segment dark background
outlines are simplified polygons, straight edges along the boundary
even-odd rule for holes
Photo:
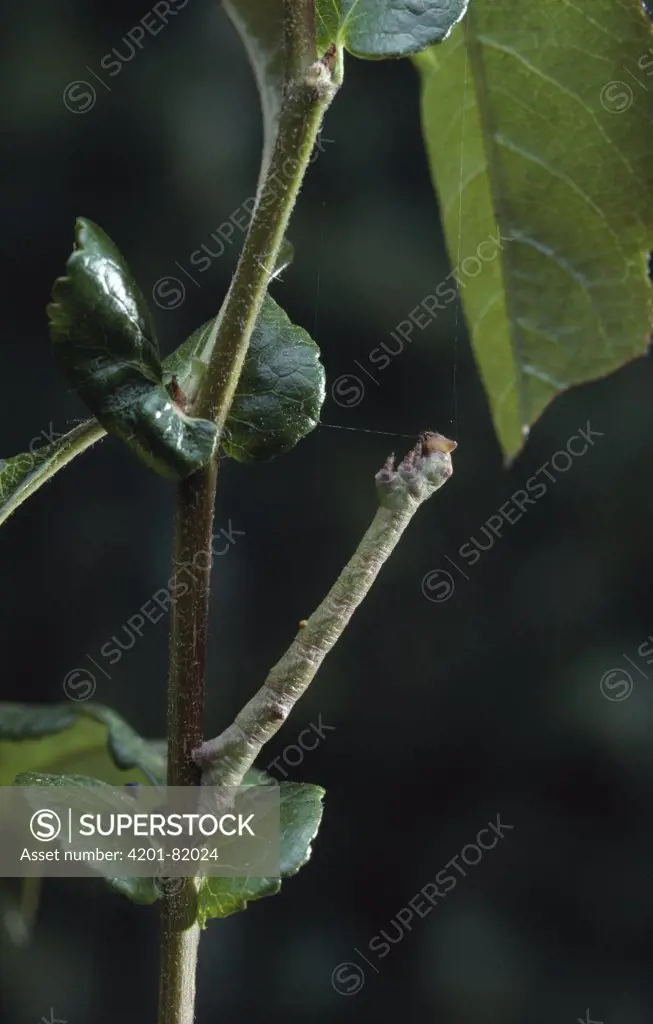
[[[586,1014],[607,1024],[649,1024],[653,1007],[651,972],[653,744],[652,668],[636,652],[653,630],[650,580],[653,572],[653,369],[648,358],[557,400],[534,428],[524,454],[505,471],[460,315],[453,305],[382,372],[354,408],[334,403],[330,384],[378,345],[450,271],[420,139],[417,79],[409,62],[358,64],[349,59],[345,86],[328,117],[322,154],[312,166],[291,227],[297,260],[273,292],[294,319],[315,334],[330,378],[323,419],[331,424],[413,434],[427,426],[459,439],[453,480],[420,513],[342,641],[269,751],[271,760],[318,716],[334,730],[288,777],[326,786],[326,815],[311,863],[276,896],[209,928],[202,939],[197,1022],[435,1020],[444,1024],[572,1023]],[[147,10],[135,3],[30,2],[3,11],[3,289],[1,454],[14,455],[51,424],[59,433],[85,412],[53,362],[44,308],[70,249],[75,215],[91,217],[113,236],[145,291],[183,264],[253,191],[261,136],[256,92],[239,41],[216,3],[192,0],[111,79],[99,63],[115,47],[128,57],[124,36]],[[170,575],[172,488],[145,470],[115,441],[104,441],[26,504],[0,532],[3,699],[61,702],[63,676],[99,650]],[[411,441],[321,428],[288,455],[257,469],[223,462],[216,523],[245,532],[214,568],[206,733],[222,729],[263,678],[347,560],[375,509],[373,475],[393,446],[403,452]],[[154,1021],[157,983],[157,908],[139,908],[92,881],[46,883],[31,946],[17,950],[3,929],[2,1021],[34,1024],[51,1009],[69,1024]],[[164,734],[166,623],[151,626],[97,689],[96,699],[117,709],[147,736]],[[589,421],[603,436],[462,578],[446,562],[524,482]],[[396,939],[393,917],[498,813],[513,828],[437,907],[379,961],[367,946],[384,929]],[[236,240],[174,309],[153,308],[165,352],[217,310],[237,257]],[[330,975],[345,960],[363,965],[366,985],[350,997],[334,992]],[[61,93],[77,78],[94,84],[98,101],[83,115],[66,110]],[[423,597],[423,575],[440,567],[453,571],[456,591],[440,604]],[[634,692],[620,703],[602,696],[600,677],[616,666],[632,673]]]

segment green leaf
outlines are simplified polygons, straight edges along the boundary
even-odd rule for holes
[[[121,439],[146,464],[163,476],[178,480],[206,465],[213,456],[217,443],[217,429],[212,422],[187,416],[163,386],[162,370],[151,314],[119,251],[109,237],[92,222],[80,218],[76,223],[75,249],[67,263],[67,276],[57,279],[53,288],[53,301],[48,307],[51,335],[57,356],[76,390],[107,431]]]
[[[332,43],[356,56],[371,59],[401,57],[416,53],[445,39],[455,24],[464,17],[469,0],[316,0],[319,51],[324,52]]]
[[[16,776],[15,785],[25,787],[38,787],[95,789],[104,787],[108,790],[113,788],[99,779],[85,775],[35,772],[25,772]]]
[[[265,461],[287,451],[317,426],[325,394],[325,376],[318,347],[306,331],[292,323],[286,313],[267,295],[251,339],[245,363],[227,421],[223,448],[232,459],[247,463]],[[176,367],[180,384],[183,389],[185,379],[182,367],[186,366],[186,374],[191,373],[194,360],[193,354],[200,351],[213,323],[209,321],[192,334],[165,369],[170,372]]]
[[[16,785],[26,787],[41,787],[95,789],[93,803],[88,807],[93,813],[97,813],[99,799],[106,803],[106,813],[132,812],[132,799],[126,791],[123,797],[112,792],[110,787],[102,780],[83,775],[26,772],[18,775],[15,780]],[[153,904],[161,896],[152,877],[135,877],[111,876],[111,862],[93,862],[93,869],[103,877],[110,888],[140,905]],[[112,836],[99,838],[95,836],[89,837],[88,843],[84,837],[78,836],[71,845],[66,842],[61,843],[64,847],[78,850],[93,849],[99,846],[104,850],[116,850],[122,844]],[[65,802],[61,808],[67,808]]]
[[[652,295],[647,273],[647,253],[653,246],[653,89],[646,87],[644,68],[653,33],[638,0],[586,0],[561,4],[554,0],[507,5],[499,0],[476,0],[464,22],[443,45],[416,58],[423,84],[423,129],[448,243],[475,352],[501,445],[509,457],[519,451],[529,428],[556,395],[574,385],[602,377],[646,351],[652,322]],[[501,248],[487,244],[479,253],[479,244],[500,237]],[[443,288],[451,290],[444,281],[435,292],[447,302]]]
[[[45,445],[28,452],[0,461],[0,525],[4,522],[16,509],[45,483],[59,470],[92,445],[104,435],[105,431],[96,421],[92,420],[77,425],[66,434]]]
[[[284,311],[267,295],[253,333],[247,357],[226,424],[228,432],[222,445],[229,456],[241,462],[255,462],[267,460],[287,451],[316,427],[325,396],[325,374],[318,347],[306,331],[292,323]]]
[[[341,53],[343,47],[356,56],[373,59],[404,56],[415,53],[443,40],[465,13],[469,0],[346,0],[315,0],[317,43],[316,59],[334,44]],[[284,70],[283,54],[284,40],[283,24],[284,20],[283,0],[224,0],[224,7],[240,36],[250,59],[258,86],[263,116],[264,137],[261,177],[267,172],[276,135],[283,98]]]
[[[267,298],[247,357],[237,397],[227,424],[228,429],[237,440],[232,446],[224,445],[227,452],[239,461],[258,461],[287,450],[315,426],[324,397],[324,373],[319,361],[319,351],[306,332],[290,323],[288,318],[272,299]],[[0,525],[26,500],[74,458],[106,435],[105,428],[94,419],[77,426],[65,435],[31,453],[25,453],[0,462]],[[201,378],[206,366],[196,357],[213,320],[197,331],[164,361],[162,371],[163,386],[171,386],[174,379],[180,390],[186,391]],[[292,261],[293,246],[285,239],[276,270],[277,275]],[[275,375],[284,374],[293,358],[296,362],[295,370],[287,380],[274,380]],[[258,387],[267,392],[257,401],[251,391]],[[275,341],[264,357],[263,350],[267,339]],[[262,407],[267,421],[264,428],[258,417]],[[254,417],[250,426],[245,421],[250,415]]]
[[[221,918],[246,909],[249,902],[275,894],[281,889],[281,879],[296,874],[311,855],[311,844],[317,833],[323,812],[322,801],[325,792],[321,787],[310,784],[280,783],[281,840],[281,877],[258,878],[254,877],[242,878],[206,877],[201,880],[199,891],[198,919],[201,927],[206,927],[207,919]],[[250,784],[260,784],[258,777],[253,774]]]
[[[278,783],[276,779],[268,774],[265,770],[252,766],[245,774],[242,784],[243,786],[254,785],[277,785]]]
[[[140,905],[149,905],[157,901],[160,897],[160,893],[157,889],[154,878],[140,877],[115,877],[106,879],[109,886],[118,893],[125,896],[133,902]]]
[[[280,860],[281,878],[236,878],[206,877],[199,880],[197,919],[204,928],[210,918],[223,917],[246,909],[248,902],[279,893],[282,879],[296,874],[311,856],[311,844],[317,833],[321,820],[324,791],[321,787],[310,784],[280,783],[280,809],[281,827]],[[152,877],[106,877],[111,888],[138,904],[152,904],[160,897],[161,891]],[[57,781],[57,777],[27,773],[18,780],[22,785],[67,785],[71,776],[65,777],[68,781]],[[245,777],[244,785],[278,784],[261,770],[251,769]],[[73,785],[85,786],[102,784],[96,779],[73,777]]]
[[[79,710],[81,715],[88,715],[108,727],[107,739],[108,747],[116,765],[123,770],[135,768],[140,769],[153,784],[165,784],[166,768],[166,741],[147,740],[140,736],[121,716],[111,709],[102,705],[91,704]]]
[[[85,809],[92,814],[103,813],[110,814],[133,813],[134,799],[127,788],[117,789],[96,778],[84,775],[27,772],[17,775],[14,785],[22,787],[46,787],[50,789],[65,789],[66,793],[60,795],[50,794],[48,805],[62,813],[68,809],[70,797],[68,791],[74,789],[81,791],[76,797],[76,809],[84,813],[84,791],[93,790]],[[145,877],[115,877],[112,873],[113,860],[94,861],[89,866],[107,882],[110,887],[138,903],[145,904],[154,902],[158,897],[153,879]],[[57,842],[63,850],[90,851],[99,848],[106,852],[121,851],[122,841],[118,834],[84,836],[78,833],[73,836],[70,842],[62,832]],[[28,801],[36,811],[42,806],[42,798],[32,794],[27,794]],[[152,846],[150,839],[143,839],[143,846]]]
[[[93,775],[110,784],[119,785],[129,781],[158,784],[165,784],[165,745],[163,741],[144,740],[116,713],[100,705],[90,704],[82,706],[67,704],[49,706],[17,704],[0,704],[0,785],[11,785],[17,775],[30,771],[50,773],[57,772]]]

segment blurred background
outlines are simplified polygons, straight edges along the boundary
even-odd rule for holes
[[[359,614],[268,753],[277,777],[321,783],[327,790],[324,821],[310,862],[278,895],[207,929],[201,947],[197,1021],[207,1022],[436,1020],[442,1024],[571,1024],[586,1017],[609,1024],[649,1024],[652,1015],[653,665],[637,650],[653,642],[653,474],[653,366],[644,358],[603,381],[558,398],[534,428],[524,454],[504,469],[459,309],[454,302],[381,371],[368,361],[374,350],[450,272],[420,137],[417,78],[409,62],[360,63],[350,60],[292,223],[296,260],[272,294],[319,342],[329,378],[323,420],[348,430],[320,428],[288,455],[256,469],[222,463],[216,526],[240,532],[214,569],[206,729],[215,735],[254,691],[351,555],[375,509],[373,475],[391,449],[403,453],[412,441],[363,431],[415,433],[429,427],[458,439],[454,478],[419,514]],[[120,247],[153,307],[165,353],[218,310],[243,234],[216,234],[254,190],[260,144],[258,98],[241,45],[217,3],[174,3],[165,27],[135,48],[127,34],[148,11],[136,3],[31,2],[4,10],[3,376],[0,455],[16,455],[44,430],[62,433],[85,412],[54,363],[44,316],[52,281],[64,268],[78,214],[99,222]],[[123,624],[169,579],[173,488],[145,470],[117,442],[105,440],[27,503],[0,531],[3,700],[62,702],[65,674],[90,662],[114,635],[129,643]],[[158,908],[138,908],[93,880],[46,883],[30,945],[20,949],[3,927],[0,1015],[5,1024],[35,1024],[52,1010],[69,1024],[154,1021],[156,1012]],[[149,627],[97,683],[95,699],[118,710],[145,736],[163,736],[167,640],[164,621]],[[602,436],[565,472],[554,473],[545,494],[490,545],[481,527],[587,422]],[[497,814],[513,828],[465,876],[426,917],[396,917]],[[312,724],[329,726],[323,741],[297,763],[297,736]],[[457,553],[474,536],[486,549],[472,566]],[[204,244],[216,255],[200,274],[189,259]]]

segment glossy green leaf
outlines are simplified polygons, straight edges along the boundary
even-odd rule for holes
[[[151,314],[119,251],[109,237],[90,221],[79,219],[76,223],[75,249],[67,263],[67,276],[57,279],[53,288],[53,301],[48,307],[51,335],[57,356],[76,390],[106,430],[126,443],[141,460],[161,475],[175,479],[183,478],[207,464],[214,455],[217,444],[217,429],[212,422],[187,416],[163,386],[162,370]]]
[[[62,468],[102,437],[106,431],[96,421],[92,420],[76,426],[69,432],[47,444],[0,462],[0,525],[4,522],[19,506]]]
[[[584,0],[562,4],[554,0],[516,4],[503,0],[475,0],[465,21],[443,45],[417,57],[423,85],[423,128],[451,259],[498,437],[508,457],[519,451],[530,426],[558,393],[611,372],[647,350],[652,320],[652,299],[646,259],[653,244],[653,87],[650,80],[652,32],[639,0]],[[434,290],[447,304],[451,281]]]
[[[325,792],[321,787],[309,784],[280,783],[281,836],[281,877],[255,878],[237,878],[207,877],[201,880],[199,892],[198,921],[203,928],[210,918],[222,918],[246,909],[248,902],[279,893],[282,879],[296,874],[311,856],[311,844],[317,833],[323,812],[322,801]],[[258,781],[252,777],[252,785]]]
[[[465,14],[469,0],[316,0],[319,49],[321,53],[331,44],[344,48],[355,56],[371,59],[401,57],[416,53],[445,39]]]
[[[306,332],[290,323],[288,318],[272,299],[268,297],[246,359],[237,398],[227,422],[227,430],[236,440],[235,444],[224,446],[229,455],[241,461],[254,461],[267,458],[286,450],[315,426],[324,397],[324,373],[319,361],[319,351]],[[89,420],[47,445],[0,462],[0,525],[22,503],[76,456],[106,435],[105,427],[95,420]],[[173,378],[181,391],[185,392],[198,383],[206,366],[196,357],[212,321],[197,331],[164,361],[161,374],[164,387],[172,387]],[[274,275],[287,268],[293,257],[293,245],[285,239]],[[296,364],[288,379],[275,381],[275,375],[285,374],[294,357]],[[262,352],[266,342],[274,342],[265,357]],[[259,417],[260,407],[265,411],[265,427]],[[255,388],[261,388],[261,395],[252,394]],[[254,417],[249,427],[246,421],[250,415]]]
[[[265,461],[287,451],[317,426],[325,394],[325,375],[318,347],[306,331],[292,323],[286,314],[270,296],[266,296],[257,324],[252,336],[245,363],[227,421],[223,448],[232,459],[247,463]],[[168,372],[175,372],[183,390],[187,374],[193,372],[194,354],[200,351],[214,321],[209,321],[191,335],[166,368]]]
[[[52,706],[13,704],[0,704],[0,785],[11,785],[17,775],[30,771],[92,775],[110,784],[118,785],[131,781],[159,784],[165,782],[166,758],[164,741],[144,740],[118,715],[110,709],[94,704],[78,705],[68,703]]]

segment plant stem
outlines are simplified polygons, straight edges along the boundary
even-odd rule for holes
[[[191,753],[198,737],[203,735],[204,685],[212,544],[212,531],[218,463],[214,462],[207,468],[183,480],[178,486],[173,561],[172,605],[170,635],[170,667],[168,689],[168,786],[195,786],[200,784],[196,768],[192,762]]]
[[[203,769],[203,782],[208,785],[238,786],[264,745],[279,729],[316,674],[324,659],[340,637],[354,612],[369,591],[381,568],[392,552],[419,506],[446,482],[453,472],[450,453],[457,445],[438,434],[425,434],[395,470],[393,455],[376,476],[380,506],[353,556],[325,598],[308,620],[304,622],[288,650],[270,672],[264,684],[237,716],[233,724],[215,739],[205,742],[194,754]]]
[[[281,244],[315,144],[324,115],[337,90],[331,71],[331,62],[316,61],[299,78],[286,81],[277,135],[268,171],[259,191],[248,233],[225,302],[199,357],[207,366],[191,409],[193,415],[214,420],[222,433],[253,331],[270,281],[273,277]]]
[[[170,633],[170,668],[168,688],[168,760],[167,781],[169,786],[198,786],[202,778],[190,755],[203,736],[204,684],[212,544],[212,527],[218,463],[213,464],[181,482],[178,486],[173,561],[171,628]],[[196,921],[197,893],[193,878],[186,878],[178,891],[165,893],[161,921],[160,984],[159,991],[159,1024],[192,1024],[194,1017],[196,968],[199,939],[199,927]]]
[[[286,73],[277,135],[270,163],[262,179],[248,232],[227,297],[199,358],[208,366],[195,395],[191,395],[191,414],[214,420],[222,434],[249,344],[281,248],[281,244],[325,113],[338,87],[333,78],[332,56],[316,63],[315,29],[311,17],[314,0],[284,0],[284,58]],[[211,538],[217,478],[217,463],[183,481],[178,487],[175,535],[168,699],[168,785],[196,786],[201,782],[201,771],[190,755],[201,744],[203,732],[204,681],[211,557]],[[178,893],[165,896],[161,922],[161,944],[158,1024],[192,1024],[194,1019],[195,981],[199,936],[196,914],[197,890],[193,879],[187,879]],[[186,592],[179,585],[191,566],[190,579],[185,578]]]
[[[194,918],[194,901],[187,900],[183,890],[179,894],[166,896],[161,919],[161,946],[158,1024],[194,1024],[195,985],[200,928]],[[187,904],[185,912],[177,903]],[[185,879],[186,886],[192,883],[193,879]]]
[[[284,5],[284,61],[287,78],[299,78],[316,59],[316,29],[315,0],[295,0]]]

